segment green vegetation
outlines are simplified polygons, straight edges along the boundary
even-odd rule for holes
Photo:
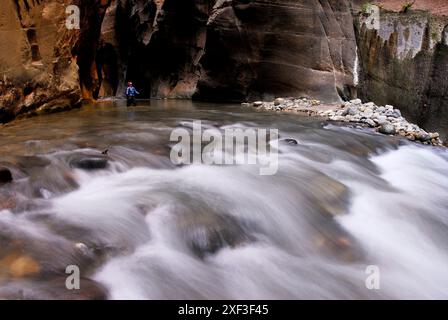
[[[410,11],[414,4],[415,4],[416,0],[415,0],[411,2],[407,2],[402,5],[402,9],[401,9],[400,13],[406,13]]]
[[[361,10],[362,13],[365,14],[369,13],[369,11],[368,11],[372,5],[372,3],[368,2],[364,4],[363,3]]]

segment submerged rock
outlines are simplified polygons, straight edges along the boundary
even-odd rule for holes
[[[90,170],[88,171],[95,170],[106,169],[108,166],[108,159],[103,157],[93,157],[91,158],[85,158],[74,160],[70,163],[71,167],[86,170]]]
[[[0,184],[12,182],[13,180],[12,174],[10,170],[6,168],[2,167],[0,167]]]
[[[0,289],[0,299],[13,300],[107,300],[107,290],[99,283],[93,280],[85,278],[80,278],[80,285],[79,289],[72,290],[68,290],[66,286],[66,276],[56,276],[49,279],[27,279],[9,282],[4,285]]]
[[[283,139],[279,141],[285,144],[293,146],[294,145],[298,145],[298,141],[296,139],[290,138],[285,138],[287,139]]]
[[[177,225],[188,247],[192,250],[194,254],[200,258],[204,258],[208,255],[214,254],[225,247],[236,247],[252,240],[242,227],[237,219],[228,215],[221,215],[211,212],[196,212],[179,217]]]

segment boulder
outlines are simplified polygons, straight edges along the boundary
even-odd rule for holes
[[[388,135],[394,135],[396,132],[395,128],[392,124],[388,123],[385,123],[380,126],[379,131],[380,133]]]
[[[354,107],[349,107],[345,109],[344,109],[341,115],[344,116],[349,116],[347,115],[353,116],[357,114],[358,113],[356,108]]]
[[[353,99],[355,100],[351,100],[350,103],[356,105],[361,105],[362,103],[361,99]]]
[[[221,215],[216,213],[199,210],[199,211],[186,214],[178,217],[175,224],[189,249],[199,258],[204,258],[209,255],[215,254],[224,247],[235,247],[243,244],[252,241],[252,238],[243,228],[240,221],[233,217],[225,214]]]
[[[108,166],[108,159],[103,157],[93,157],[89,158],[84,158],[73,160],[70,164],[72,168],[87,170],[89,171],[96,170],[106,169]]]
[[[275,105],[277,106],[285,103],[285,99],[283,98],[278,98],[274,100],[274,105]]]
[[[422,131],[423,132],[419,132],[417,136],[417,139],[423,142],[429,142],[431,140],[431,136],[427,133]]]
[[[10,170],[6,168],[2,167],[0,167],[0,184],[12,182],[13,180],[12,174]]]
[[[371,119],[366,119],[365,122],[366,124],[373,128],[374,127],[376,127],[376,123]]]
[[[280,140],[282,143],[293,146],[294,145],[298,145],[298,141],[295,139],[291,138],[288,138]]]

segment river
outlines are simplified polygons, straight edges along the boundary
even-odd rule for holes
[[[388,137],[360,128],[329,124],[321,119],[243,109],[237,105],[167,101],[140,102],[138,107],[126,108],[123,103],[106,101],[67,112],[16,121],[0,129],[0,165],[12,171],[14,182],[0,185],[0,298],[49,299],[61,298],[162,299],[373,299],[448,298],[448,154],[445,149],[419,145],[394,137]],[[273,175],[260,175],[256,165],[174,165],[170,159],[170,135],[174,128],[190,128],[194,120],[200,120],[204,128],[222,130],[226,128],[277,128],[280,133],[278,171]],[[65,289],[68,265],[78,266],[82,279],[79,294]],[[90,158],[107,161],[106,167],[88,170],[78,163]],[[375,270],[376,287],[365,285],[371,275],[368,270]]]

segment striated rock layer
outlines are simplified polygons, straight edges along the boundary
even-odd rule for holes
[[[381,11],[379,29],[362,23],[358,28],[359,35],[358,39],[360,60],[361,78],[359,92],[361,98],[381,104],[393,104],[402,110],[406,117],[429,130],[439,130],[445,138],[448,133],[448,125],[446,120],[448,116],[448,16],[441,16],[422,11],[411,11],[406,14],[402,13]]]
[[[349,2],[345,0],[305,1],[285,0],[155,0],[151,1],[131,0],[115,0],[109,8],[103,23],[99,53],[101,85],[95,88],[100,96],[122,94],[124,81],[131,78],[141,90],[144,97],[171,98],[190,98],[240,101],[260,96],[291,95],[298,96],[303,95],[316,96],[324,100],[339,101],[341,95],[349,96],[353,91],[353,74],[356,52],[356,44]]]
[[[5,122],[21,115],[59,111],[75,106],[80,102],[81,96],[79,75],[87,71],[78,66],[84,66],[83,62],[89,59],[89,47],[94,45],[95,35],[95,21],[98,26],[98,32],[101,21],[101,8],[107,5],[109,1],[101,0],[94,1],[82,0],[43,0],[39,1],[23,0],[4,0],[0,10],[0,122]],[[81,22],[82,30],[69,30],[66,26],[67,15],[66,10],[68,5],[76,5],[84,9]]]
[[[356,54],[356,46],[349,1],[313,1],[273,0],[240,1],[218,1],[214,6],[209,19],[207,31],[206,54],[202,60],[203,74],[198,83],[198,96],[206,98],[214,97],[220,99],[227,97],[239,99],[281,95],[299,96],[303,95],[312,96],[327,101],[339,101],[341,94],[349,95],[354,83],[353,71]]]

